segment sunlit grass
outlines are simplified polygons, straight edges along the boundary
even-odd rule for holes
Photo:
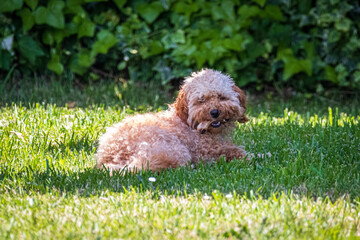
[[[313,200],[303,197],[298,197],[285,195],[275,196],[265,199],[251,195],[245,196],[233,195],[231,199],[215,191],[210,196],[205,198],[199,193],[185,197],[169,195],[159,195],[154,197],[153,192],[138,192],[133,190],[125,193],[117,193],[106,191],[99,195],[87,197],[80,197],[76,195],[61,195],[55,191],[45,194],[33,193],[29,195],[0,195],[1,206],[0,211],[0,238],[28,239],[41,238],[62,239],[66,238],[77,239],[83,238],[90,239],[108,238],[145,239],[188,239],[198,238],[207,239],[211,238],[252,239],[257,238],[306,239],[310,238],[325,239],[358,238],[360,233],[359,222],[360,209],[358,204],[354,204],[345,199],[340,199],[335,202],[324,199]]]

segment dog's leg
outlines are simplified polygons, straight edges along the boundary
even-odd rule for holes
[[[227,162],[231,161],[235,159],[246,160],[250,160],[250,157],[244,149],[238,146],[224,146],[220,151],[220,156],[225,156]]]
[[[191,155],[189,151],[179,140],[169,138],[165,138],[155,142],[149,143],[146,147],[141,149],[138,153],[136,159],[127,167],[131,168],[144,169],[149,169],[153,171],[156,171],[169,168],[174,168],[186,165],[191,159]]]
[[[225,157],[226,161],[231,161],[235,159],[245,160],[249,160],[251,159],[249,155],[247,153],[241,146],[237,146],[233,144],[228,142],[224,143],[220,143],[215,141],[213,142],[207,142],[206,149],[205,147],[199,148],[197,159],[199,161],[200,157],[203,161],[208,161],[212,162],[214,160],[219,159],[223,157]],[[211,146],[211,148],[208,147],[209,146]]]

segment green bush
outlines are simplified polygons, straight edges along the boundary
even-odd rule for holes
[[[296,0],[292,1],[278,0],[207,1],[203,0],[167,0],[151,1],[137,0],[133,1],[119,0],[110,1],[88,0],[1,0],[0,5],[0,71],[6,74],[15,67],[23,74],[46,73],[47,69],[57,74],[71,76],[78,75],[85,79],[96,78],[99,73],[109,73],[138,81],[157,81],[165,85],[171,80],[188,75],[193,70],[209,67],[224,71],[232,75],[240,86],[249,85],[261,89],[266,85],[272,85],[276,87],[293,86],[300,90],[320,91],[325,87],[335,87],[360,88],[360,6],[358,1],[344,0]]]

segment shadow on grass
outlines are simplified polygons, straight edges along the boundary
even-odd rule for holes
[[[0,166],[0,186],[7,192],[27,193],[36,192],[43,194],[47,193],[62,194],[72,194],[87,197],[100,194],[105,191],[118,192],[124,192],[128,191],[143,192],[149,191],[154,197],[158,198],[163,194],[185,196],[189,194],[198,194],[211,196],[214,190],[224,194],[232,193],[260,196],[265,198],[284,193],[315,198],[320,197],[327,197],[333,201],[340,197],[348,196],[351,200],[359,197],[360,187],[356,186],[341,185],[335,186],[326,179],[317,181],[318,175],[296,182],[291,182],[292,176],[284,176],[280,180],[269,160],[265,163],[260,159],[255,159],[251,164],[240,161],[227,162],[222,160],[211,165],[207,164],[199,164],[194,169],[190,166],[174,169],[170,169],[156,173],[150,171],[128,172],[115,172],[111,175],[109,171],[92,168],[87,168],[80,172],[49,167],[44,171],[33,170],[29,167],[15,173],[8,167]]]
[[[66,142],[62,141],[56,142],[55,143],[50,145],[50,143],[46,148],[46,152],[50,152],[49,153],[54,155],[62,152],[66,152],[68,149],[72,151],[79,152],[84,151],[88,153],[92,153],[97,146],[98,144],[98,140],[93,140],[93,138],[85,134],[85,136],[83,136],[78,139],[74,139],[72,138]]]
[[[97,194],[102,191],[122,192],[134,189],[137,191],[151,191],[159,193],[178,194],[183,195],[198,192],[209,194],[216,189],[226,193],[232,192],[234,185],[230,186],[230,182],[225,181],[227,176],[231,171],[231,167],[227,167],[225,162],[216,163],[214,166],[200,164],[194,169],[190,166],[174,169],[170,169],[159,172],[155,172],[144,170],[132,172],[126,170],[110,172],[105,169],[87,168],[80,172],[49,167],[44,171],[34,170],[28,167],[20,171],[15,172],[6,167],[1,167],[0,180],[5,184],[16,190],[23,192],[31,192],[33,191],[43,193],[55,191],[77,194],[84,196],[89,196]],[[248,164],[238,162],[245,168],[250,168]],[[219,176],[212,176],[218,172]],[[149,179],[154,178],[154,182]],[[217,178],[219,180],[214,182]]]
[[[13,80],[7,84],[5,88],[0,90],[0,107],[15,105],[32,106],[36,103],[47,104],[51,104],[62,107],[66,106],[70,108],[75,107],[110,107],[121,108],[125,107],[139,111],[148,111],[155,110],[159,108],[166,109],[166,104],[173,102],[176,96],[177,87],[174,89],[169,86],[165,86],[152,82],[148,83],[116,81],[112,79],[106,80],[101,80],[84,84],[70,81],[38,78],[31,79]],[[247,92],[248,100],[248,109],[247,113],[251,116],[256,116],[262,112],[267,113],[275,117],[282,117],[284,113],[284,109],[287,108],[300,114],[316,114],[320,115],[327,114],[329,105],[333,108],[338,107],[341,112],[345,112],[349,114],[356,115],[360,113],[358,106],[360,102],[360,94],[355,94],[345,96],[335,92],[327,97],[314,94],[305,94],[297,93],[291,97],[284,97],[276,96],[276,94],[263,92],[251,94]]]
[[[30,79],[28,80],[18,80],[8,84],[0,93],[0,107],[9,106],[13,104],[27,106],[31,106],[37,103],[46,104],[50,104],[62,107],[66,106],[70,108],[77,107],[90,107],[95,106],[124,108],[124,106],[135,110],[154,109],[161,107],[165,107],[167,103],[172,101],[173,95],[167,88],[153,82],[148,84],[142,83],[125,82],[110,80],[103,80],[87,84],[75,83],[68,81],[62,81],[39,79]]]

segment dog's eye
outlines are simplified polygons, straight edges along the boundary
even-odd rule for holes
[[[223,96],[221,96],[218,98],[222,101],[228,100],[227,99],[227,98]]]

